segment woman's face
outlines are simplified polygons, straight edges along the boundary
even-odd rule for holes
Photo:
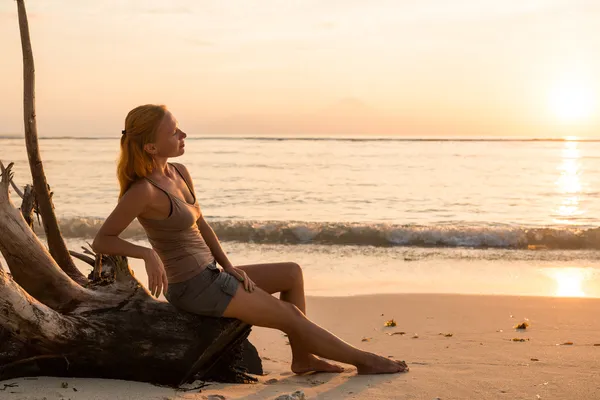
[[[153,155],[157,157],[163,157],[165,158],[181,156],[184,152],[184,140],[187,136],[184,132],[179,129],[175,118],[168,109],[159,126],[156,134],[155,151]]]

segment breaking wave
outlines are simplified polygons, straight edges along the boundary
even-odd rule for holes
[[[280,221],[217,220],[209,222],[221,240],[254,243],[289,244],[354,245],[365,245],[382,247],[393,246],[442,247],[537,249],[600,249],[600,228],[550,227],[483,226],[455,225],[433,225],[429,226],[384,224],[380,223],[343,223]],[[92,238],[103,223],[103,219],[93,218],[62,218],[61,227],[63,235],[68,238]],[[136,220],[121,235],[125,238],[144,237],[144,231]],[[36,231],[41,232],[41,228],[37,226]]]

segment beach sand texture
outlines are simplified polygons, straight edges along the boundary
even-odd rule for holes
[[[142,383],[112,380],[39,377],[16,379],[0,382],[0,396],[3,400],[106,399],[217,399],[219,395],[226,399],[272,399],[301,390],[308,399],[600,399],[600,321],[597,317],[600,299],[502,296],[443,295],[430,294],[396,294],[346,297],[308,297],[308,315],[315,321],[350,343],[363,349],[407,361],[411,372],[396,375],[358,376],[352,367],[342,374],[293,375],[289,370],[291,355],[286,336],[278,331],[254,327],[251,339],[262,356],[266,375],[259,377],[259,383],[246,385],[214,384],[190,391],[181,391]],[[393,318],[398,326],[385,328],[385,322]],[[516,330],[514,326],[528,321],[528,329]],[[195,382],[186,388],[199,387],[202,382]]]

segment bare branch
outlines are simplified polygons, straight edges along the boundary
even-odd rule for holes
[[[35,106],[35,74],[33,54],[25,5],[23,0],[17,0],[19,23],[23,56],[25,139],[30,168],[33,180],[33,184],[48,243],[49,252],[66,274],[81,285],[87,283],[87,279],[76,267],[63,240],[52,202],[38,146],[38,139]]]
[[[91,257],[87,255],[71,250],[69,250],[70,255],[80,260],[85,262],[91,266],[94,266],[94,262],[95,262],[94,258]]]
[[[14,180],[11,180],[11,185],[17,194],[22,200],[24,196],[24,194],[14,182]]]
[[[26,185],[25,187],[24,194],[20,209],[23,216],[30,228],[34,231],[33,214],[35,213],[38,218],[38,224],[39,222],[39,211],[37,207],[34,190],[32,185]]]
[[[24,193],[20,191],[13,181],[15,180],[11,178],[9,181],[13,188],[22,199],[21,208],[20,206],[21,212],[28,225],[33,229],[33,213],[35,212],[38,217],[38,224],[39,222],[39,212],[36,206],[35,193],[31,185],[26,185],[24,188]],[[0,169],[3,173],[5,168],[0,159]]]

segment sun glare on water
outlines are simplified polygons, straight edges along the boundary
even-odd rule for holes
[[[593,88],[583,82],[573,81],[564,81],[556,85],[552,91],[550,97],[550,106],[553,114],[563,123],[582,123],[590,119],[593,114],[596,107],[596,95]]]
[[[549,274],[556,282],[555,296],[560,297],[585,297],[586,295],[583,289],[583,284],[590,278],[590,271],[585,268],[577,268],[560,268],[552,269]]]

